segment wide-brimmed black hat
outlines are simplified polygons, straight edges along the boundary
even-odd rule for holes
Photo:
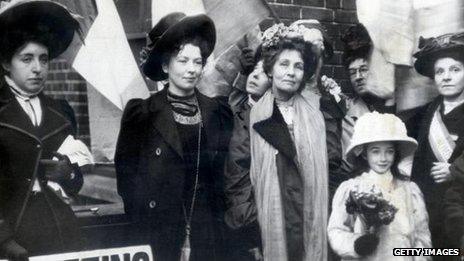
[[[173,45],[179,41],[187,37],[198,36],[204,39],[207,44],[206,55],[208,56],[213,52],[216,40],[216,31],[213,21],[208,16],[204,15],[187,16],[185,13],[176,12],[167,15],[160,20],[149,33],[148,37],[151,43],[149,43],[150,51],[147,58],[142,67],[144,75],[155,81],[165,80],[168,76],[162,69],[162,56],[166,51],[170,51]]]
[[[457,58],[464,63],[464,32],[459,32],[461,33],[447,34],[436,37],[426,38],[420,37],[419,42],[419,51],[412,55],[417,58],[414,64],[416,71],[422,75],[432,78],[434,78],[434,65],[437,59],[443,57],[450,57]]]
[[[4,4],[0,10],[0,49],[8,48],[15,39],[11,39],[22,34],[37,35],[42,39],[48,48],[50,58],[55,58],[64,52],[68,48],[72,41],[74,36],[74,32],[81,33],[79,23],[77,19],[77,15],[72,14],[64,5],[47,0],[14,0]]]
[[[342,56],[342,59],[345,65],[347,66],[353,61],[359,58],[368,59],[372,51],[373,44],[368,32],[365,27],[361,24],[356,24],[356,25],[349,27],[344,33],[341,38],[341,39],[344,44],[344,52]]]

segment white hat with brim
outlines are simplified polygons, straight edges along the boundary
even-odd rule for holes
[[[375,142],[393,142],[396,144],[400,154],[399,164],[400,170],[403,165],[410,165],[404,161],[412,161],[413,156],[417,146],[417,141],[407,135],[407,131],[404,123],[396,116],[392,114],[383,114],[373,111],[375,112],[366,113],[358,119],[354,127],[354,130],[350,145],[348,147],[345,154],[348,162],[354,164],[356,160],[361,154],[365,145]],[[405,175],[409,175],[409,167],[403,171]]]

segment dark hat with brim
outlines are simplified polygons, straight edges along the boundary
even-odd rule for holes
[[[349,27],[344,33],[341,38],[344,45],[344,51],[342,57],[343,61],[346,66],[353,61],[359,58],[368,59],[372,51],[372,45],[373,47],[372,41],[366,28],[361,24],[356,24],[356,25]]]
[[[413,55],[416,59],[414,66],[417,72],[422,75],[426,76],[433,79],[434,77],[434,66],[437,59],[445,57],[449,57],[457,59],[464,63],[464,32],[459,33],[442,35],[438,37],[424,38],[420,36],[419,43],[419,51]]]
[[[13,1],[6,4],[0,9],[0,38],[1,48],[7,48],[12,40],[11,38],[24,33],[34,35],[39,35],[49,49],[49,55],[51,59],[55,58],[64,52],[69,46],[73,40],[75,31],[81,33],[79,23],[76,19],[77,15],[73,15],[65,6],[51,1],[43,0],[22,0],[18,1]]]
[[[208,16],[204,15],[187,16],[183,13],[176,12],[167,15],[161,19],[149,33],[149,37],[151,49],[146,60],[142,66],[143,73],[152,80],[156,81],[165,80],[168,76],[162,69],[162,58],[165,53],[171,51],[174,45],[187,37],[191,37],[198,36],[202,38],[206,41],[207,47],[204,51],[207,57],[213,52],[216,40],[216,30],[213,22]]]

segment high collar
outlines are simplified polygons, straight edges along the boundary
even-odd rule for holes
[[[39,96],[37,95],[42,92],[44,88],[44,86],[41,87],[40,90],[37,91],[33,93],[30,93],[26,92],[17,86],[17,85],[9,76],[5,75],[4,78],[5,82],[11,89],[15,96],[16,96],[22,99],[27,99],[35,97]]]
[[[381,182],[390,182],[393,180],[393,176],[390,170],[384,173],[380,174],[371,169],[369,172],[363,174],[364,177],[365,175],[365,179]]]
[[[382,192],[390,192],[396,185],[394,181],[392,173],[389,171],[385,172],[387,173],[380,174],[372,170],[368,171],[370,172],[366,172],[361,175],[361,177],[364,183],[364,187],[363,190],[367,189],[368,190],[372,188],[372,186],[375,186],[376,188],[380,188]]]
[[[4,81],[0,81],[0,125],[12,129],[28,136],[40,142],[45,139],[53,135],[64,128],[71,126],[71,122],[56,108],[61,106],[51,99],[40,93],[38,96],[41,102],[43,114],[42,122],[38,132],[32,124],[28,116],[23,110],[9,87]]]
[[[183,151],[179,136],[173,115],[171,106],[167,99],[167,88],[164,88],[163,90],[157,93],[149,99],[148,107],[151,114],[151,122],[155,129],[157,129],[165,141],[177,152],[179,156],[183,157]],[[217,133],[221,131],[221,128],[217,119],[220,116],[218,112],[218,105],[214,100],[203,95],[199,91],[195,90],[195,94],[197,98],[202,117],[202,121],[207,139],[207,143],[211,145],[218,141],[218,137]]]

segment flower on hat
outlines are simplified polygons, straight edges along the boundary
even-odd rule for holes
[[[148,58],[150,52],[152,48],[148,46],[144,46],[139,53],[139,66],[143,67],[143,66]]]
[[[272,48],[278,45],[280,41],[285,38],[289,39],[296,38],[304,40],[303,34],[303,30],[299,25],[294,25],[287,27],[282,23],[278,23],[280,24],[275,24],[263,32],[261,37],[262,43],[262,47],[266,49]]]
[[[464,32],[460,33],[454,34],[453,33],[449,34],[445,34],[437,37],[426,38],[420,37],[418,46],[420,50],[415,56],[417,56],[416,57],[431,51],[457,45],[464,45]]]

